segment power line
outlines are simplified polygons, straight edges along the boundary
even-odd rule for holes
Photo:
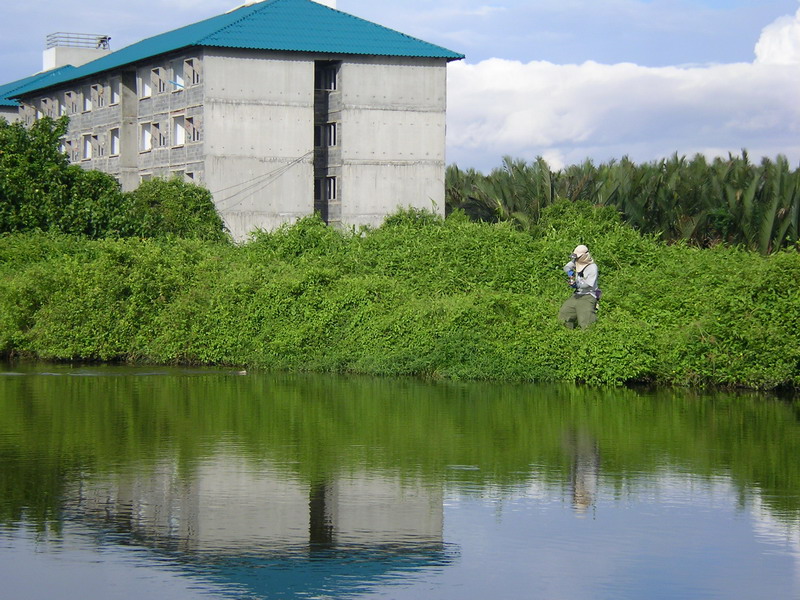
[[[239,205],[257,193],[263,190],[279,178],[294,166],[313,154],[312,150],[275,169],[259,175],[251,179],[211,192],[216,198],[220,193],[237,188],[241,188],[226,197],[219,199],[218,204],[220,210],[229,210]],[[233,204],[225,206],[225,203],[238,198]]]

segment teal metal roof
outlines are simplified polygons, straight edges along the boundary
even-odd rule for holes
[[[50,85],[47,82],[59,79],[75,69],[71,64],[67,66],[34,75],[12,82],[6,84],[0,85],[0,106],[10,106],[15,107],[19,106],[19,102],[13,99],[18,91],[27,87],[38,84],[42,86]]]
[[[216,47],[339,54],[441,58],[448,60],[462,59],[463,55],[331,8],[310,0],[265,0],[255,4],[244,6],[224,14],[140,41],[79,67],[60,78],[41,83],[34,82],[14,92],[19,96],[54,85],[90,76],[148,59],[155,56],[189,47]]]

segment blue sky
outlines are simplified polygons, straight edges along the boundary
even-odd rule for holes
[[[338,9],[466,54],[466,59],[449,65],[447,162],[486,171],[500,164],[503,155],[530,160],[543,155],[554,168],[590,159],[599,162],[627,155],[637,161],[649,161],[673,154],[725,155],[747,149],[752,157],[786,155],[796,167],[800,161],[800,2],[796,0],[449,0],[392,2],[369,0],[337,0]],[[115,50],[137,40],[220,13],[237,4],[222,0],[146,0],[134,2],[87,0],[72,5],[42,0],[30,0],[4,7],[0,33],[0,83],[10,82],[39,70],[46,34],[59,31],[109,34]]]

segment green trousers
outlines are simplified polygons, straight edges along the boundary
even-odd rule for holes
[[[590,294],[572,294],[563,304],[558,315],[559,320],[569,329],[574,329],[576,324],[581,328],[586,328],[596,321],[596,314],[597,302],[594,296]]]

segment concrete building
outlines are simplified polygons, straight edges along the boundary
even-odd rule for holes
[[[404,206],[444,212],[446,64],[464,56],[336,10],[333,3],[308,0],[264,0],[142,41],[84,64],[28,82],[5,96],[20,102],[19,117],[30,123],[40,115],[70,115],[70,127],[63,146],[73,163],[112,174],[127,191],[149,178],[178,176],[208,187],[220,213],[234,237],[241,240],[255,228],[271,229],[318,211],[326,222],[341,226],[379,225],[385,216]]]
[[[48,79],[53,79],[60,76],[63,72],[73,69],[72,65],[68,65],[57,69],[46,72],[41,72],[31,76],[12,82],[0,85],[0,117],[11,123],[21,119],[21,103],[13,97],[17,91],[36,84]]]

